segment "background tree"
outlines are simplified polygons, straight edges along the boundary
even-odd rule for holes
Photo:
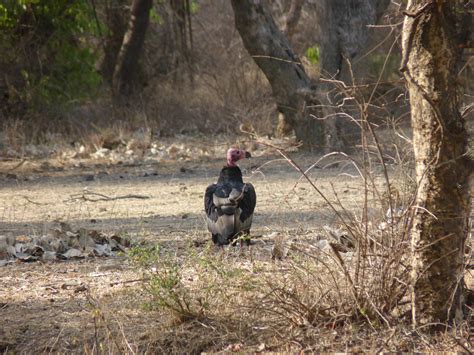
[[[472,163],[467,155],[467,133],[464,120],[459,111],[459,102],[456,84],[463,42],[470,27],[463,17],[468,16],[467,11],[459,2],[438,0],[409,0],[403,30],[403,52],[401,68],[405,75],[410,96],[414,148],[416,164],[416,174],[418,186],[412,224],[412,314],[414,323],[434,324],[460,318],[462,314],[464,247],[469,231],[469,216],[471,212],[471,200],[469,186]]]
[[[273,18],[262,1],[254,0],[232,0],[235,17],[235,24],[243,41],[245,47],[267,78],[272,88],[273,95],[277,103],[278,111],[284,116],[278,130],[284,134],[294,128],[297,139],[302,141],[307,146],[313,148],[324,146],[324,131],[323,124],[311,117],[307,106],[313,104],[313,97],[315,90],[299,59],[292,50],[288,40],[278,28]]]
[[[190,0],[170,0],[170,5],[172,12],[171,23],[173,30],[173,50],[169,52],[172,58],[173,66],[176,69],[185,64],[191,83],[193,82],[192,55],[193,38],[192,34],[191,15],[191,7]],[[180,70],[175,70],[175,79],[179,79]]]
[[[106,2],[106,6],[104,11],[105,15],[105,20],[108,30],[105,39],[104,52],[104,56],[100,66],[101,73],[105,81],[111,85],[118,55],[122,46],[125,33],[127,29],[128,20],[130,19],[128,0],[112,0]]]
[[[319,29],[320,35],[320,68],[321,78],[332,80],[341,80],[347,83],[353,82],[347,68],[343,77],[343,69],[347,67],[346,62],[357,60],[369,39],[370,31],[369,26],[377,23],[389,4],[390,0],[323,0],[316,3],[316,25]],[[318,87],[319,91],[319,97],[323,105],[324,117],[334,117],[328,120],[328,144],[333,148],[341,148],[348,145],[354,140],[354,136],[359,136],[357,126],[336,114],[335,106],[339,103],[337,97],[338,91],[333,83],[329,81],[322,81]],[[354,68],[354,74],[357,78],[361,77]],[[350,115],[357,115],[356,111]]]
[[[133,0],[130,19],[127,31],[124,36],[122,45],[118,55],[113,77],[113,89],[115,98],[125,98],[130,96],[135,88],[136,82],[138,61],[141,53],[149,21],[150,12],[153,2],[152,0]]]
[[[321,40],[321,60],[320,65],[321,71],[321,75],[325,78],[341,79],[342,71],[345,59],[353,60],[360,55],[370,36],[370,30],[369,25],[373,25],[377,23],[382,15],[390,4],[390,0],[325,0],[316,2],[316,24],[319,28]]]
[[[345,58],[352,61],[358,57],[366,44],[370,33],[368,25],[376,23],[389,4],[390,0],[374,0],[368,1],[346,0],[327,1],[317,2],[314,11],[314,26],[318,28],[320,33],[320,70],[322,79],[350,80],[349,76],[342,79],[341,75]],[[305,138],[297,133],[298,139],[304,140],[308,145],[329,148],[341,148],[352,141],[344,139],[351,133],[348,127],[351,122],[342,122],[343,119],[336,114],[337,92],[333,83],[323,80],[318,83],[317,93],[309,91],[311,98],[306,96],[305,106],[309,106],[311,102],[324,104],[322,110],[311,112],[318,117],[330,117],[323,121],[315,122],[309,120],[296,119],[290,114],[279,109],[281,113],[279,123],[278,133],[285,134],[294,130],[299,130],[297,121],[303,123]],[[267,18],[271,18],[265,6],[265,2],[254,2],[245,1],[238,4],[240,10],[239,17],[236,21],[237,28],[243,39],[247,50],[255,59],[255,54],[262,53],[263,48],[255,49],[259,40],[255,38],[248,42],[244,37],[250,32],[248,24],[238,26],[243,22],[244,15],[242,10],[245,6],[249,12],[251,7],[260,6],[267,14]],[[287,35],[286,45],[290,46],[288,40],[295,32],[303,9],[304,1],[294,0],[289,3],[287,14],[283,16],[282,32],[279,36]],[[266,60],[260,60],[260,64],[256,61],[269,80],[277,102],[284,102],[283,92],[278,99],[275,94],[283,85],[274,78],[270,79],[271,72],[261,64]],[[265,16],[247,18],[252,21],[260,21],[262,28],[272,26],[265,23]],[[232,5],[236,10],[236,1]],[[359,135],[352,131],[352,135]],[[313,86],[312,91],[317,87]],[[284,63],[279,66],[284,67]],[[283,105],[288,106],[288,102]]]

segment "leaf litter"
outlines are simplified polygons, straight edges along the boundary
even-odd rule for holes
[[[102,232],[92,229],[81,228],[74,230],[70,224],[63,222],[59,222],[57,226],[50,229],[46,235],[37,236],[33,235],[23,235],[15,237],[0,235],[0,266],[4,266],[11,263],[16,262],[52,261],[59,260],[80,259],[92,257],[105,257],[114,256],[120,253],[125,253],[130,246],[130,241],[126,238],[116,234],[108,235]]]

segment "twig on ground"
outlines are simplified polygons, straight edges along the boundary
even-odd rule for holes
[[[468,338],[466,341],[468,344],[468,346],[464,345],[461,339],[459,339],[454,335],[448,332],[447,334],[449,334],[452,339],[461,347],[465,350],[467,354],[473,354],[472,347],[470,348],[471,345]]]
[[[28,202],[35,205],[42,206],[50,205],[50,203],[42,203],[31,200],[28,196],[24,195],[19,195],[22,197]]]
[[[57,336],[57,337],[54,338],[54,342],[53,343],[49,348],[51,349],[49,353],[50,354],[52,354],[52,352],[54,348],[58,342],[61,337],[62,334],[65,328],[65,326],[63,325],[60,330]]]
[[[81,193],[76,194],[72,194],[69,198],[62,202],[74,202],[79,200],[91,202],[106,201],[113,201],[121,199],[149,199],[152,197],[144,195],[130,194],[118,196],[109,196],[99,193],[88,191],[86,190]]]
[[[136,282],[147,281],[151,279],[147,278],[139,278],[141,279],[136,279],[120,281],[112,282],[108,284],[111,286],[113,286],[123,284],[135,283]]]
[[[8,172],[11,172],[17,169],[23,165],[27,160],[28,159],[22,159],[18,164],[8,170]]]

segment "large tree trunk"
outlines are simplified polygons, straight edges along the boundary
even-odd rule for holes
[[[236,27],[242,38],[245,47],[267,78],[272,88],[273,95],[277,103],[279,112],[284,116],[283,123],[279,128],[282,134],[294,128],[297,139],[301,140],[308,148],[316,149],[324,144],[324,131],[321,121],[317,121],[309,115],[307,105],[312,103],[314,91],[309,78],[299,60],[293,52],[287,39],[278,28],[262,0],[232,0],[232,5],[234,10]]]
[[[113,88],[115,98],[119,98],[119,101],[130,96],[135,89],[138,67],[138,61],[143,45],[149,21],[149,15],[153,1],[151,0],[133,0],[130,19],[127,31],[125,34],[121,48],[118,56],[113,78]]]
[[[124,35],[127,29],[127,21],[129,17],[127,9],[128,0],[114,0],[107,2],[106,13],[106,23],[109,31],[108,32],[105,40],[104,53],[104,57],[100,66],[100,71],[105,81],[112,85],[113,74],[116,67],[116,61],[123,42]]]
[[[179,70],[180,67],[184,67],[186,65],[190,81],[193,85],[193,76],[192,53],[193,41],[191,21],[191,13],[190,0],[170,0],[170,6],[172,10],[172,20],[174,49],[171,54],[173,58],[174,73],[175,79],[180,79],[185,70]]]
[[[321,57],[320,66],[321,78],[328,80],[341,80],[347,82],[353,82],[351,77],[341,77],[344,59],[351,60],[357,58],[369,39],[370,31],[368,25],[376,24],[383,13],[390,3],[390,0],[322,0],[317,3],[318,21],[321,37]],[[353,143],[355,138],[359,136],[358,126],[352,122],[347,122],[347,118],[337,115],[335,107],[340,103],[336,86],[332,81],[323,81],[319,87],[320,99],[324,106],[323,111],[325,117],[329,117],[327,124],[329,147],[340,149]]]
[[[317,3],[318,19],[318,24],[321,35],[321,75],[326,78],[333,78],[338,79],[340,76],[344,57],[350,60],[357,57],[365,46],[370,36],[370,28],[367,26],[376,24],[390,3],[390,0],[321,0]]]
[[[416,173],[418,185],[412,225],[412,314],[414,324],[423,324],[443,322],[459,318],[462,314],[462,307],[464,245],[469,232],[468,225],[471,208],[469,181],[472,166],[466,154],[467,148],[467,134],[464,120],[458,109],[458,97],[456,89],[456,78],[462,49],[456,31],[456,16],[463,11],[461,7],[455,9],[456,2],[437,0],[409,0],[403,30],[403,56],[401,69],[405,74],[410,95],[414,150],[416,162]]]

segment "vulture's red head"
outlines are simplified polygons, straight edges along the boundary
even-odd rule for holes
[[[242,159],[251,157],[250,153],[240,149],[234,148],[230,148],[227,152],[227,166],[232,167],[236,166],[236,162]]]

